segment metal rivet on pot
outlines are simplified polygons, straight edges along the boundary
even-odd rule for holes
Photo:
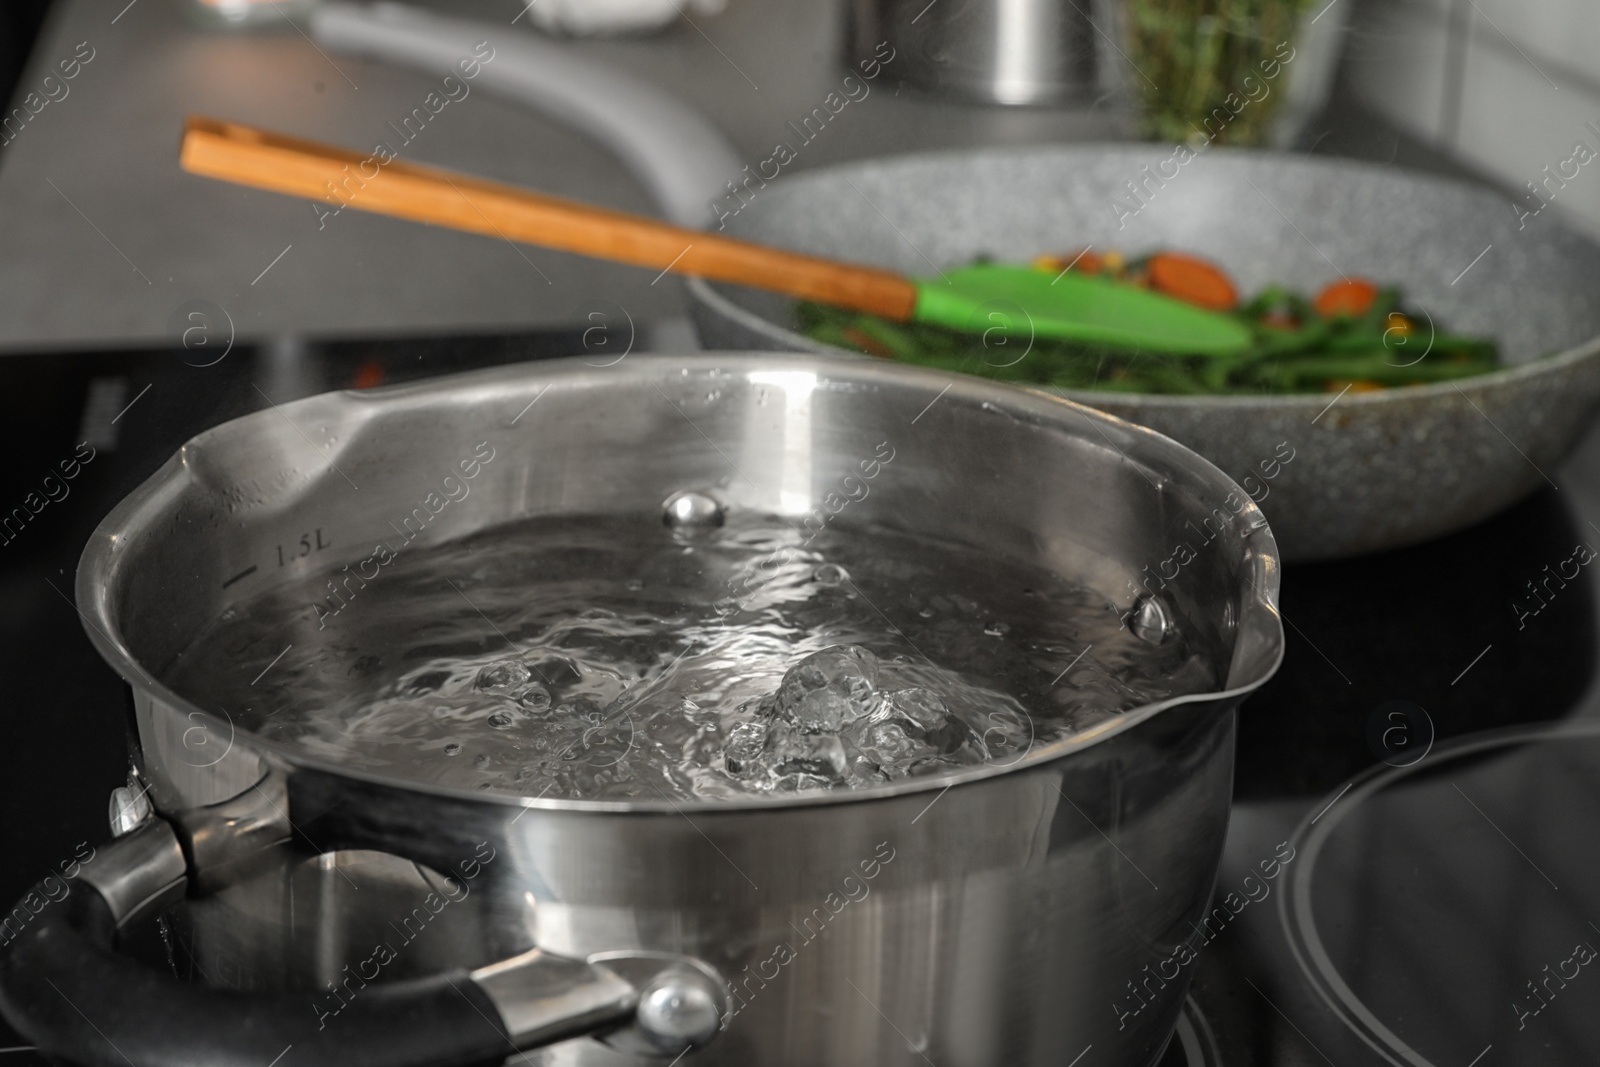
[[[696,527],[707,528],[721,526],[725,520],[724,508],[714,499],[705,493],[694,491],[680,491],[667,499],[663,506],[663,522],[670,527]]]
[[[636,1012],[636,1024],[647,1036],[665,1052],[674,1052],[703,1045],[716,1035],[720,1026],[720,1012],[717,994],[706,976],[686,968],[666,972],[642,992]]]
[[[135,792],[126,786],[119,786],[111,791],[109,806],[109,818],[111,831],[114,837],[121,837],[135,829],[151,816],[151,804],[143,791]]]
[[[1158,645],[1164,641],[1170,628],[1167,612],[1156,597],[1148,597],[1141,602],[1133,616],[1131,627],[1134,634],[1149,644]]]

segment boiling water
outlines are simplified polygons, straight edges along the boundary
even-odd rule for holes
[[[800,790],[870,786],[985,763],[1010,764],[1036,748],[1141,704],[1214,687],[1214,672],[1175,632],[1155,646],[1130,633],[1108,601],[1080,584],[979,551],[886,531],[827,530],[807,540],[778,519],[745,518],[711,530],[671,530],[646,519],[583,518],[513,524],[431,549],[404,551],[367,582],[347,570],[280,588],[226,613],[165,671],[167,683],[244,729],[347,764],[421,782],[562,798],[725,798]]]

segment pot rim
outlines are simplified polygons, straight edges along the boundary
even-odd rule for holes
[[[119,545],[132,538],[128,531],[148,530],[164,505],[179,496],[194,478],[184,455],[209,437],[266,415],[293,415],[334,395],[356,406],[475,389],[494,381],[601,377],[581,356],[524,362],[366,390],[318,394],[226,421],[193,437],[101,519],[80,557],[75,586],[76,605],[92,645],[125,682],[179,713],[227,736],[229,749],[244,735],[248,752],[282,764],[441,798],[557,812],[704,814],[845,804],[936,792],[1042,766],[1120,734],[1165,711],[1192,705],[1233,706],[1268,680],[1283,661],[1285,640],[1278,601],[1281,566],[1275,539],[1256,505],[1233,480],[1203,457],[1166,436],[1066,398],[1039,391],[908,365],[827,355],[760,352],[639,353],[634,365],[704,372],[712,369],[742,377],[782,359],[787,367],[818,371],[819,382],[831,367],[853,386],[883,383],[902,386],[906,377],[927,379],[932,394],[941,390],[1024,421],[1058,424],[1065,409],[1115,432],[1131,447],[1114,446],[1130,464],[1129,451],[1173,461],[1214,484],[1219,499],[1236,492],[1248,505],[1234,518],[1242,538],[1249,540],[1232,652],[1236,659],[1245,634],[1264,639],[1270,654],[1248,662],[1243,679],[1225,689],[1182,695],[1130,710],[1086,730],[1030,750],[1008,765],[981,764],[954,772],[871,787],[695,800],[583,800],[537,797],[411,781],[308,752],[289,742],[265,738],[235,726],[230,717],[197,705],[152,676],[134,656],[112,614],[110,592],[116,577]]]

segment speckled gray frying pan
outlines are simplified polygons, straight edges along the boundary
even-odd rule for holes
[[[1064,394],[1168,434],[1212,460],[1257,496],[1287,558],[1301,560],[1342,557],[1419,542],[1479,521],[1536,489],[1583,432],[1600,398],[1600,247],[1562,227],[1547,213],[1522,220],[1504,198],[1473,187],[1384,167],[1215,148],[1180,166],[1168,147],[1074,146],[931,154],[877,160],[777,178],[724,223],[732,235],[925,275],[985,253],[1009,261],[1091,245],[1134,253],[1164,247],[1193,251],[1223,263],[1247,293],[1274,282],[1313,292],[1342,272],[1402,286],[1410,303],[1430,313],[1444,331],[1495,336],[1509,368],[1451,383],[1341,396],[1218,397]],[[690,284],[703,341],[710,347],[831,350],[792,331],[792,306],[785,298],[696,281]],[[1427,346],[1427,325],[1392,360],[1409,363]],[[1129,181],[1143,184],[1139,200],[1129,194]]]

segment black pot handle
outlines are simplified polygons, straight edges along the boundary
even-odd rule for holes
[[[157,817],[100,850],[75,880],[47,878],[0,921],[0,1014],[43,1053],[86,1067],[329,1067],[454,1067],[500,1063],[516,1052],[582,1034],[615,1032],[625,1047],[671,1057],[714,1037],[725,1003],[721,981],[703,965],[679,958],[642,954],[597,964],[534,951],[475,971],[461,969],[420,979],[373,984],[352,995],[335,1017],[319,1007],[314,994],[258,994],[206,988],[158,972],[114,951],[118,929],[164,908],[195,883],[174,827]]]

